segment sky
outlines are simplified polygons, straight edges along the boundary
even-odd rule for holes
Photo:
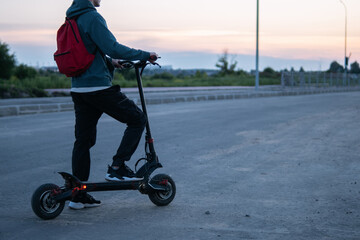
[[[214,68],[217,61],[226,49],[229,53],[229,60],[238,62],[237,67],[246,70],[255,69],[256,31],[256,0],[150,0],[125,1],[119,0],[102,0],[98,11],[106,20],[109,28],[120,43],[133,48],[156,52],[162,57],[160,61],[161,65],[170,65],[174,68]],[[304,67],[305,70],[327,70],[332,61],[336,61],[343,65],[345,52],[345,7],[339,0],[260,0],[259,40],[260,68],[271,67],[277,70]],[[11,52],[15,54],[18,62],[34,66],[55,66],[52,55],[56,50],[56,31],[64,21],[65,13],[73,0],[12,0],[3,2],[0,9],[0,41],[5,42],[9,45]],[[351,51],[350,63],[360,62],[360,0],[342,0],[347,8],[347,56]]]

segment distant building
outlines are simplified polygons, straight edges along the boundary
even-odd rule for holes
[[[39,70],[50,72],[59,72],[58,67],[56,66],[46,66],[48,67],[44,66],[42,67],[40,67]]]

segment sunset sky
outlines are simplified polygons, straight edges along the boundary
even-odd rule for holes
[[[178,68],[215,68],[216,60],[226,48],[239,63],[238,67],[246,70],[255,69],[256,5],[256,0],[224,0],[220,1],[210,0],[140,0],[136,1],[110,0],[102,0],[101,7],[97,9],[106,20],[109,28],[114,34],[120,43],[135,48],[157,52],[162,56],[161,63]],[[339,0],[260,0],[260,69],[268,66],[278,69],[303,66],[310,70],[327,69],[331,61],[335,60],[344,65],[345,29],[345,9]],[[66,10],[71,4],[72,0],[39,0],[35,1],[11,0],[2,3],[0,10],[0,41],[7,43],[15,54],[19,63],[23,63],[35,66],[54,65],[52,55],[56,48],[56,31],[63,22]],[[350,63],[356,61],[360,62],[360,0],[343,0],[348,10],[348,53],[352,53]]]

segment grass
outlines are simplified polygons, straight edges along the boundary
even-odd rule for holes
[[[155,78],[147,76],[143,77],[143,87],[183,87],[206,86],[254,86],[255,82],[254,76],[248,75],[236,76],[238,75],[229,75],[227,76],[206,76],[198,77],[194,76],[186,77],[178,78],[180,77],[174,77],[170,79]],[[118,84],[123,87],[137,87],[136,79],[129,80],[125,80],[124,78],[119,78],[115,77],[114,84]],[[280,78],[265,77],[260,79],[260,85],[273,85],[282,83]]]
[[[35,78],[17,79],[15,76],[8,80],[0,80],[0,98],[40,97],[44,97],[48,96],[45,89],[67,89],[71,87],[71,80],[63,75],[55,73],[38,73]],[[196,74],[193,76],[180,76],[178,77],[167,73],[165,74],[158,74],[151,76],[143,76],[143,87],[181,87],[185,86],[189,87],[196,86],[254,86],[255,79],[254,76],[247,74],[237,74],[221,76],[217,75],[209,76],[205,74]],[[116,73],[113,82],[115,84],[119,84],[122,88],[131,87],[136,87],[138,82],[133,78],[126,79],[121,73]],[[280,78],[277,76],[264,76],[260,78],[260,85],[267,85],[280,84]]]

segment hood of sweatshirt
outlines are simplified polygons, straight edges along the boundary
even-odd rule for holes
[[[109,87],[112,85],[113,73],[114,68],[109,57],[104,57],[104,55],[115,59],[134,60],[148,60],[151,53],[140,50],[133,49],[118,43],[114,35],[108,30],[105,19],[99,14],[93,5],[89,0],[73,0],[72,4],[67,11],[66,15],[69,19],[81,15],[76,21],[78,26],[82,41],[84,42],[85,46],[90,53],[95,53],[95,59],[89,68],[81,75],[72,78],[72,91],[78,91],[78,89],[89,88]]]
[[[92,3],[88,0],[74,0],[72,4],[69,8],[66,13],[66,15],[68,18],[72,18],[79,15],[92,11],[96,11],[96,10]]]

